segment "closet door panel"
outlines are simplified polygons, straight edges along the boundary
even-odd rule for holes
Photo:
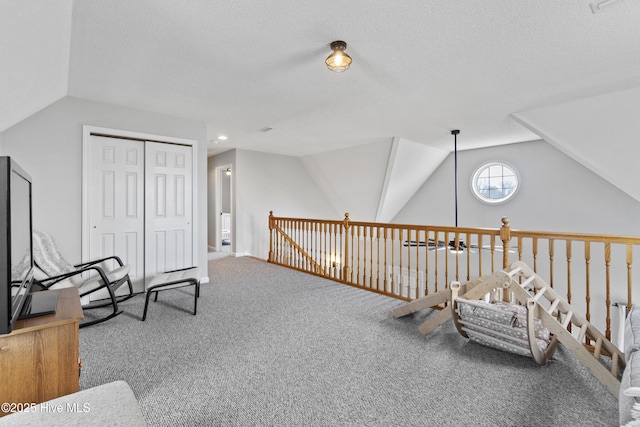
[[[131,140],[92,135],[90,142],[88,183],[89,187],[89,259],[96,259],[116,255],[131,266],[130,276],[136,290],[142,290],[144,275],[144,142]],[[109,261],[105,268],[110,269],[115,268],[115,261]],[[105,290],[104,295],[93,295],[92,299],[104,298],[108,296]]]
[[[147,247],[154,249],[146,251],[146,276],[150,277],[161,272],[194,266],[192,244],[193,240],[192,219],[192,148],[188,146],[150,142],[146,142],[146,160],[145,175],[147,186],[146,208],[147,212],[146,225]]]

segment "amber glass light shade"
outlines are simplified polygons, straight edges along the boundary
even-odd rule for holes
[[[328,68],[332,71],[337,72],[341,72],[345,71],[349,68],[352,61],[351,57],[343,51],[347,48],[346,42],[340,41],[333,41],[330,46],[333,51],[333,53],[327,58],[325,62]]]

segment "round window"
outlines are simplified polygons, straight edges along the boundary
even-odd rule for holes
[[[511,166],[502,162],[490,162],[484,164],[477,168],[472,178],[471,184],[474,195],[483,202],[491,204],[496,204],[505,202],[515,195],[519,186],[519,178],[515,169]]]

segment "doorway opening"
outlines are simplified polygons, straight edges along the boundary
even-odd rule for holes
[[[232,165],[228,164],[216,168],[217,187],[216,192],[217,221],[216,234],[216,247],[219,252],[233,253],[233,227],[231,183],[233,175]]]

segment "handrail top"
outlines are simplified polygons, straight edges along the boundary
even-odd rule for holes
[[[539,238],[552,240],[556,239],[560,240],[579,241],[597,241],[622,244],[640,244],[640,236],[629,236],[604,234],[582,233],[552,232],[520,230],[509,228],[511,234],[511,238]],[[443,232],[458,234],[474,234],[499,236],[501,229],[496,228],[462,227],[429,225],[403,224],[353,221],[349,218],[349,226],[361,226],[394,229],[400,229],[421,230]],[[338,225],[343,225],[345,220],[331,220],[304,218],[277,217],[271,215],[272,220],[331,224]]]

